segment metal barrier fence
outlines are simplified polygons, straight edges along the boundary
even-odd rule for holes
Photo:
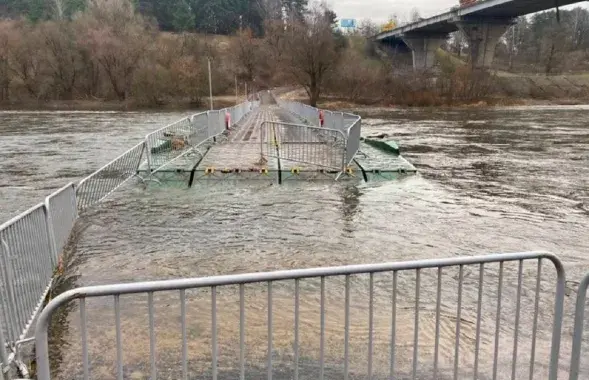
[[[1,271],[0,302],[2,325],[4,336],[8,342],[15,342],[20,340],[26,335],[33,318],[41,304],[42,298],[46,293],[53,274],[54,248],[51,236],[48,211],[44,204],[39,204],[0,226],[0,263]]]
[[[206,140],[208,137],[207,113],[205,112],[184,118],[169,125],[148,134],[145,138],[145,145],[147,149],[149,168],[154,171]]]
[[[361,117],[353,114],[323,110],[297,102],[287,101],[277,99],[279,106],[288,110],[313,126],[321,126],[319,115],[322,110],[324,117],[324,122],[323,127],[340,131],[344,133],[347,139],[346,148],[345,166],[349,165],[358,151],[360,146],[361,128]]]
[[[78,209],[81,212],[101,201],[113,192],[131,178],[136,175],[140,165],[145,155],[146,146],[144,142],[141,142],[95,172],[89,176],[85,178],[77,185],[76,190]]]
[[[210,141],[224,133],[226,129],[225,116],[227,112],[230,116],[230,122],[233,124],[237,123],[255,107],[259,102],[245,102],[232,107],[199,113],[185,118],[167,126],[159,129],[147,135],[145,139],[148,155],[147,154],[148,166],[151,172],[155,172],[159,170],[196,149],[204,143]]]
[[[89,379],[92,371],[121,379],[134,368],[150,369],[151,377],[187,378],[208,373],[212,379],[225,378],[325,378],[451,378],[557,378],[565,285],[565,276],[561,261],[551,253],[521,253],[284,271],[87,287],[68,291],[53,299],[41,313],[35,331],[38,379],[51,379],[48,334],[50,318],[59,309],[75,299],[79,310],[79,341],[79,368],[67,376]],[[89,344],[97,333],[101,337],[99,345]],[[554,265],[555,271],[545,270],[546,261]]]
[[[361,119],[359,116],[356,121],[348,128],[347,133],[348,138],[347,138],[345,162],[346,166],[351,164],[360,147],[361,129]]]
[[[55,255],[53,263],[55,266],[58,262],[58,256],[64,249],[77,218],[76,189],[74,184],[70,183],[61,189],[46,198],[45,202],[45,206],[48,211],[48,220],[53,232],[54,253]]]
[[[341,131],[298,124],[291,124],[279,122],[266,121],[262,123],[260,144],[261,148],[261,155],[264,157],[275,157],[281,160],[284,160],[308,164],[338,170],[343,170],[344,164],[346,144],[346,138]]]
[[[101,201],[135,175],[144,160],[156,167],[167,163],[182,153],[177,150],[186,152],[189,148],[180,145],[180,149],[175,149],[179,142],[173,139],[179,135],[186,136],[188,144],[193,147],[213,136],[221,134],[225,129],[225,112],[232,114],[232,122],[237,122],[251,110],[253,106],[258,106],[259,102],[243,104],[219,111],[211,111],[194,115],[148,135],[145,140],[82,180],[77,186],[71,183],[48,196],[44,202],[19,215],[0,226],[0,379],[4,379],[9,367],[17,358],[19,344],[23,343],[51,286],[54,272],[74,226],[79,211],[81,212]],[[172,153],[167,153],[157,141],[164,140],[169,142]],[[153,150],[162,149],[165,153],[153,155]]]
[[[18,359],[18,346],[27,339],[31,327],[51,286],[54,270],[58,264],[59,258],[65,247],[77,217],[75,186],[71,183],[47,197],[44,202],[22,213],[0,226],[0,379],[4,379],[5,372],[10,369],[9,365]]]
[[[580,369],[582,354],[581,356],[582,351],[585,320],[585,309],[589,309],[587,294],[589,286],[589,274],[587,274],[581,282],[579,286],[577,295],[574,327],[573,334],[573,340],[569,380],[578,380],[581,374]],[[587,359],[587,355],[583,356]]]

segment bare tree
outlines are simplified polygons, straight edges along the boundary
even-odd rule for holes
[[[377,34],[380,30],[379,26],[376,23],[369,19],[364,19],[360,24],[358,29],[361,36],[365,37],[366,38],[370,38]]]
[[[260,63],[258,58],[259,48],[259,44],[257,40],[253,38],[252,32],[248,29],[238,34],[237,38],[232,41],[231,47],[232,59],[235,66],[236,75],[248,83],[252,82],[256,76],[258,67]]]
[[[275,23],[269,26],[267,42],[274,52],[274,59],[284,71],[288,73],[291,79],[306,89],[311,106],[316,106],[327,76],[336,66],[340,57],[329,16],[325,8],[314,8],[309,13],[304,23],[298,22],[291,25],[291,29],[286,31],[282,24]]]
[[[74,31],[70,23],[60,21],[55,23],[50,21],[40,25],[47,53],[47,58],[48,70],[53,78],[53,83],[59,96],[68,100],[72,99],[75,86],[79,73],[79,51],[74,39]]]
[[[142,17],[134,12],[132,3],[128,0],[93,0],[89,5],[89,13],[84,21],[88,24],[87,32],[81,41],[92,53],[106,74],[114,92],[119,100],[125,100],[129,96],[134,74],[141,60],[146,54],[152,32],[150,25],[146,23]]]
[[[45,57],[43,49],[42,36],[39,30],[35,28],[27,22],[19,22],[16,27],[16,31],[22,36],[18,42],[11,49],[9,62],[8,66],[16,78],[26,90],[32,98],[39,99],[44,95],[46,87],[46,74],[44,70],[46,67]]]
[[[419,11],[417,8],[413,8],[411,11],[410,18],[410,22],[416,22],[421,20],[422,19]]]
[[[11,80],[11,74],[9,68],[9,60],[12,48],[18,44],[18,36],[14,29],[15,21],[1,21],[0,24],[0,102],[3,101],[9,100],[9,88]]]

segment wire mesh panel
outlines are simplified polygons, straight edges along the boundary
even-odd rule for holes
[[[261,152],[263,156],[272,157],[276,157],[282,160],[290,161],[338,170],[342,170],[344,160],[346,141],[345,137],[340,131],[303,125],[266,121],[262,123]]]
[[[76,194],[75,184],[71,183],[52,194],[46,198],[45,205],[48,212],[50,227],[53,233],[53,238],[55,247],[53,251],[55,255],[53,263],[57,263],[57,259],[59,255],[63,250],[73,228],[77,217]]]
[[[22,338],[26,333],[48,289],[53,273],[53,244],[50,237],[47,210],[43,204],[39,204],[0,226],[0,317],[4,338],[9,342],[14,342]]]
[[[135,175],[140,164],[144,156],[145,144],[146,143],[142,142],[129,150],[94,173],[82,180],[77,187],[76,193],[78,204],[78,210],[82,211],[102,200]]]
[[[557,379],[565,279],[561,262],[553,254],[522,253],[285,271],[81,288],[64,293],[50,303],[40,316],[36,331],[38,379],[50,379],[48,323],[52,314],[70,301],[77,300],[80,342],[72,353],[68,376],[88,379],[96,376],[126,378],[134,371],[147,372],[154,378],[374,379],[381,378],[445,379],[450,378]]]

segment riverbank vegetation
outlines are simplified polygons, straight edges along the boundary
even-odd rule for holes
[[[358,104],[419,106],[503,101],[507,98],[587,98],[589,82],[570,80],[572,74],[589,72],[589,11],[580,8],[569,11],[547,12],[519,19],[497,46],[495,71],[472,70],[466,61],[468,46],[458,32],[438,51],[437,67],[429,73],[415,73],[411,67],[410,55],[394,55],[372,42],[369,38],[380,29],[376,24],[365,22],[354,32],[345,34],[337,28],[337,15],[326,6],[301,0],[294,1],[270,0],[255,1],[151,0],[0,0],[0,77],[0,103],[6,107],[35,107],[62,102],[81,108],[100,108],[90,104],[99,103],[110,109],[114,104],[126,107],[203,106],[209,93],[207,64],[211,63],[214,96],[224,96],[243,92],[246,86],[251,90],[285,86],[304,88],[310,104],[316,104],[321,98],[340,100]],[[548,81],[535,79],[528,74],[542,74]]]

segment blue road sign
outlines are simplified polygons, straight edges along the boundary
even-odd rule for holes
[[[356,26],[356,20],[354,19],[341,19],[340,24],[341,27],[344,28],[355,28]]]

